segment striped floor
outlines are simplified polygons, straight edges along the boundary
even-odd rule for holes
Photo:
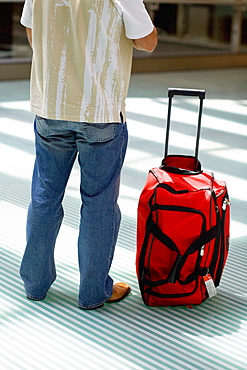
[[[127,103],[129,135],[129,148],[122,176],[120,203],[123,219],[111,274],[115,281],[127,281],[132,287],[132,295],[116,305],[106,305],[97,311],[82,311],[77,308],[78,275],[76,246],[80,204],[78,187],[79,179],[78,164],[73,169],[64,201],[65,217],[57,242],[56,257],[58,278],[50,290],[45,301],[35,302],[26,299],[18,272],[20,262],[25,245],[25,223],[34,155],[33,148],[32,115],[29,111],[29,81],[0,82],[0,209],[1,291],[0,370],[54,370],[58,369],[113,370],[228,370],[247,369],[247,203],[247,69],[241,69],[133,75]],[[232,205],[231,244],[229,256],[217,296],[192,309],[181,307],[151,308],[142,303],[135,274],[135,235],[137,202],[149,168],[159,166],[164,148],[164,129],[167,106],[166,93],[169,87],[206,88],[207,94],[204,110],[200,156],[204,169],[214,170],[215,177],[227,180]],[[197,99],[177,98],[174,102],[171,142],[171,151],[189,153],[192,146],[197,114]]]

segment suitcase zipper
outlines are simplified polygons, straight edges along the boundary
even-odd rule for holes
[[[200,254],[201,257],[204,256],[205,250],[205,245],[204,245],[201,247]]]
[[[222,208],[223,211],[226,211],[228,205],[229,207],[231,204],[229,200],[230,199],[224,198]]]

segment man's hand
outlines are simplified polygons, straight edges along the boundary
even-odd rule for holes
[[[148,35],[142,38],[133,40],[134,46],[135,48],[139,50],[143,50],[151,53],[152,52],[153,52],[157,45],[158,41],[157,36],[157,31],[155,27],[152,32]]]

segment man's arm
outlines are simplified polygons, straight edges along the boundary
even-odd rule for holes
[[[134,44],[134,47],[139,50],[143,50],[151,53],[152,52],[153,52],[157,45],[158,40],[157,37],[157,31],[155,27],[152,32],[148,35],[142,38],[133,40]]]
[[[26,32],[28,40],[29,43],[31,48],[32,48],[32,29],[31,28],[27,28],[26,26]]]

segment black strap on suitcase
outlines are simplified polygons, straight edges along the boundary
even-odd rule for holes
[[[205,90],[188,89],[174,88],[169,88],[168,91],[168,99],[169,97],[168,108],[167,118],[166,133],[165,148],[164,157],[161,168],[169,172],[172,172],[186,174],[201,173],[201,168],[200,163],[198,159],[199,147],[199,142],[201,130],[201,122],[203,106],[203,101],[205,98],[205,94],[206,94]],[[194,156],[191,157],[187,156],[175,156],[178,157],[185,157],[193,159],[194,164],[193,169],[183,169],[172,167],[167,164],[169,157],[175,157],[168,155],[169,140],[170,126],[171,118],[172,98],[176,95],[180,96],[199,97],[200,100],[198,116],[197,132],[196,137],[196,143]]]

